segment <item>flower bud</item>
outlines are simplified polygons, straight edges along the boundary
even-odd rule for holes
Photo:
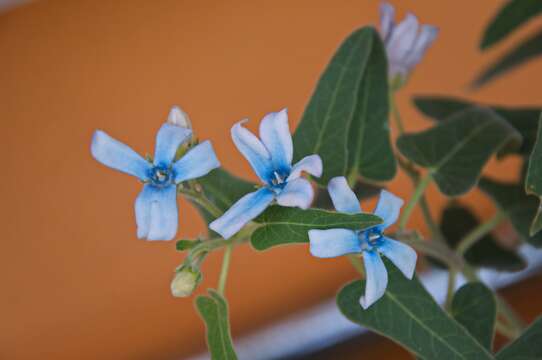
[[[192,128],[190,120],[187,114],[178,106],[173,106],[170,111],[168,116],[167,123],[181,127],[187,128],[190,129]]]
[[[191,295],[198,285],[201,280],[201,274],[198,270],[194,270],[189,267],[183,266],[180,270],[176,272],[175,276],[171,283],[171,292],[173,296],[178,297],[187,297]]]

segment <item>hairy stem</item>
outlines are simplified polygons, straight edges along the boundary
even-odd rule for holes
[[[486,222],[482,223],[466,235],[459,243],[456,250],[461,255],[465,254],[469,248],[470,248],[491,231],[505,218],[505,214],[501,211],[498,211],[493,217]]]
[[[224,292],[228,274],[232,250],[232,244],[229,244],[225,249],[223,257],[223,259],[217,290],[220,295],[224,295]]]
[[[178,188],[178,193],[182,194],[187,198],[193,201],[199,205],[212,215],[213,217],[217,218],[221,216],[223,212],[205,196],[205,194],[201,191],[196,190],[193,186],[187,188],[180,186]]]
[[[425,190],[432,180],[432,174],[429,172],[423,177],[419,180],[412,196],[407,204],[404,209],[399,220],[399,229],[403,230],[405,227],[415,206],[423,195]]]

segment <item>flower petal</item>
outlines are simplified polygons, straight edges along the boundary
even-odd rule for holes
[[[314,191],[311,185],[307,180],[302,178],[299,178],[288,182],[284,188],[277,197],[277,203],[282,206],[297,207],[304,209],[307,209],[311,204],[313,200],[314,195]]]
[[[262,188],[257,191],[245,195],[234,204],[220,217],[209,224],[209,227],[214,231],[220,234],[223,238],[227,239],[236,233],[247,223],[256,217],[266,209],[273,200],[275,196],[273,192],[266,188]]]
[[[314,176],[319,177],[322,175],[323,167],[322,161],[319,155],[313,154],[303,158],[294,165],[291,170],[290,174],[286,180],[289,181],[297,178],[302,174],[300,173],[304,171]]]
[[[187,140],[188,140],[192,133],[190,129],[166,123],[161,126],[156,137],[156,142],[154,158],[154,165],[169,165],[173,160],[177,150],[180,145]]]
[[[177,183],[188,180],[204,176],[212,170],[219,167],[220,165],[210,141],[205,141],[192,148],[180,159],[172,166],[175,173],[175,177],[174,181]]]
[[[361,247],[360,242],[356,234],[353,230],[345,229],[339,229],[317,230],[308,230],[308,234],[310,242],[310,252],[313,256],[323,258],[328,258],[340,256],[352,253],[361,253]]]
[[[177,232],[178,222],[178,213],[176,197],[176,186],[172,185],[162,188],[157,187],[147,183],[135,201],[135,208],[137,227],[137,235],[139,239],[144,238],[148,240],[169,240],[173,239]]]
[[[272,162],[275,169],[279,169],[290,170],[293,154],[293,145],[288,123],[288,117],[287,108],[280,111],[267,114],[261,121],[259,129],[260,137],[264,145],[267,149],[271,157]]]
[[[420,62],[423,56],[428,48],[432,43],[435,39],[438,34],[438,30],[435,26],[427,25],[423,25],[411,50],[408,55],[406,60],[406,64],[410,69]]]
[[[378,247],[378,251],[381,253],[394,263],[395,265],[408,279],[412,279],[416,267],[417,255],[415,251],[409,246],[398,241],[385,237],[383,237],[381,242]]]
[[[391,4],[387,3],[382,3],[380,6],[380,26],[381,36],[384,42],[386,42],[394,26],[394,22],[395,10]]]
[[[384,222],[380,225],[381,229],[385,229],[396,222],[399,216],[400,210],[404,202],[402,199],[389,192],[385,190],[381,190],[380,197],[375,210],[374,214],[382,218]]]
[[[271,157],[266,148],[257,137],[241,125],[247,120],[244,120],[237,123],[232,127],[231,132],[232,138],[237,148],[249,162],[252,167],[258,176],[264,183],[268,183],[272,177],[274,169],[273,169]]]
[[[337,211],[347,213],[353,214],[361,212],[361,207],[359,201],[354,192],[350,188],[345,177],[335,177],[330,180],[328,184],[328,191],[335,208]]]
[[[396,26],[390,35],[388,43],[386,44],[386,48],[390,64],[400,66],[406,66],[406,57],[414,45],[417,36],[418,28],[418,19],[412,14],[410,13],[406,15],[405,19]]]
[[[388,275],[384,264],[379,255],[376,251],[363,251],[363,255],[366,277],[366,283],[365,294],[360,299],[360,304],[365,310],[373,304],[384,295],[388,280]]]
[[[134,176],[142,180],[148,180],[148,170],[152,167],[149,163],[128,146],[114,139],[104,132],[100,130],[96,130],[93,136],[91,144],[91,153],[94,158],[101,163],[109,167]]]

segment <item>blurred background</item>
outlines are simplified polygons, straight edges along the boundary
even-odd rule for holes
[[[133,204],[141,185],[127,176],[107,169],[91,158],[89,148],[92,131],[102,129],[144,154],[153,150],[155,133],[175,103],[188,112],[198,137],[211,140],[224,167],[234,173],[255,180],[254,175],[229,138],[231,124],[249,116],[248,128],[255,129],[262,115],[288,106],[292,130],[297,124],[318,77],[340,42],[353,30],[366,24],[377,24],[379,0],[340,1],[149,1],[43,0],[18,4],[12,0],[0,6],[0,110],[3,162],[0,214],[3,230],[0,279],[3,289],[0,299],[0,359],[182,359],[204,350],[204,328],[189,299],[172,298],[169,287],[175,267],[183,261],[173,242],[148,242],[137,240]],[[422,22],[439,25],[440,35],[398,99],[408,131],[431,125],[411,105],[412,94],[440,94],[464,96],[474,100],[505,105],[540,105],[542,66],[534,61],[476,91],[468,91],[469,81],[508,46],[540,24],[531,23],[484,55],[477,48],[483,29],[503,2],[493,0],[463,1],[393,1],[400,16],[412,9]],[[333,297],[342,284],[356,275],[345,259],[318,260],[309,255],[307,246],[280,247],[259,254],[246,245],[234,251],[227,291],[231,313],[234,340]],[[328,350],[313,358],[374,358],[409,358],[405,352],[385,342],[373,336]],[[204,224],[190,204],[180,200],[180,237],[193,237],[206,231]],[[507,292],[529,320],[538,312],[526,304],[535,302],[527,283]],[[509,157],[503,162],[492,162],[486,172],[500,175],[500,179],[516,179],[519,161]],[[207,258],[201,291],[216,284],[221,258],[219,252]],[[494,212],[488,199],[474,190],[465,197],[482,219]],[[411,190],[408,179],[400,174],[388,186],[398,195],[407,196]],[[436,216],[445,200],[432,188],[429,192]],[[423,229],[420,216],[413,217],[412,225]]]

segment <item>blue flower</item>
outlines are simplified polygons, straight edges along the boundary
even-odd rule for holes
[[[408,13],[403,21],[397,24],[394,19],[395,15],[395,10],[393,6],[387,3],[383,3],[380,8],[381,12],[381,24],[380,28],[381,36],[384,42],[388,58],[389,66],[389,78],[393,81],[398,75],[403,81],[415,66],[420,62],[428,48],[433,42],[438,34],[438,30],[435,26],[429,25],[420,25],[415,15]]]
[[[145,183],[135,203],[135,211],[137,226],[137,237],[149,240],[170,240],[177,234],[178,220],[178,214],[176,196],[176,185],[181,182],[203,176],[220,165],[209,141],[202,142],[191,149],[180,159],[174,162],[175,157],[178,147],[190,138],[193,133],[190,129],[168,123],[164,123],[157,133],[154,159],[152,163],[143,158],[128,146],[114,139],[101,130],[97,130],[93,135],[91,147],[91,153],[96,160],[107,166],[136,177]],[[178,108],[173,108],[169,116],[170,120],[181,115]]]
[[[279,205],[306,208],[310,207],[314,194],[311,185],[306,179],[300,177],[303,170],[318,178],[322,172],[322,161],[318,155],[307,156],[292,166],[293,150],[292,138],[289,130],[287,110],[285,109],[279,112],[267,114],[260,123],[260,139],[242,126],[245,121],[239,122],[232,127],[231,132],[234,143],[250,164],[264,185],[257,191],[247,194],[240,199],[227,211],[222,216],[211,223],[209,227],[227,239],[239,231],[243,226],[261,213],[275,200]]]
[[[364,260],[366,279],[366,285],[365,294],[360,299],[361,306],[366,309],[383,296],[387,285],[388,278],[386,269],[380,256],[383,255],[393,262],[404,275],[411,280],[413,276],[417,258],[417,254],[411,247],[383,235],[383,231],[397,221],[403,200],[383,189],[374,213],[383,219],[383,223],[369,229],[358,231],[347,229],[309,230],[310,251],[313,256],[324,258],[335,257],[352,253],[361,253]],[[344,177],[335,177],[328,183],[328,190],[334,205],[337,211],[348,213],[361,213],[361,208],[358,200]]]

